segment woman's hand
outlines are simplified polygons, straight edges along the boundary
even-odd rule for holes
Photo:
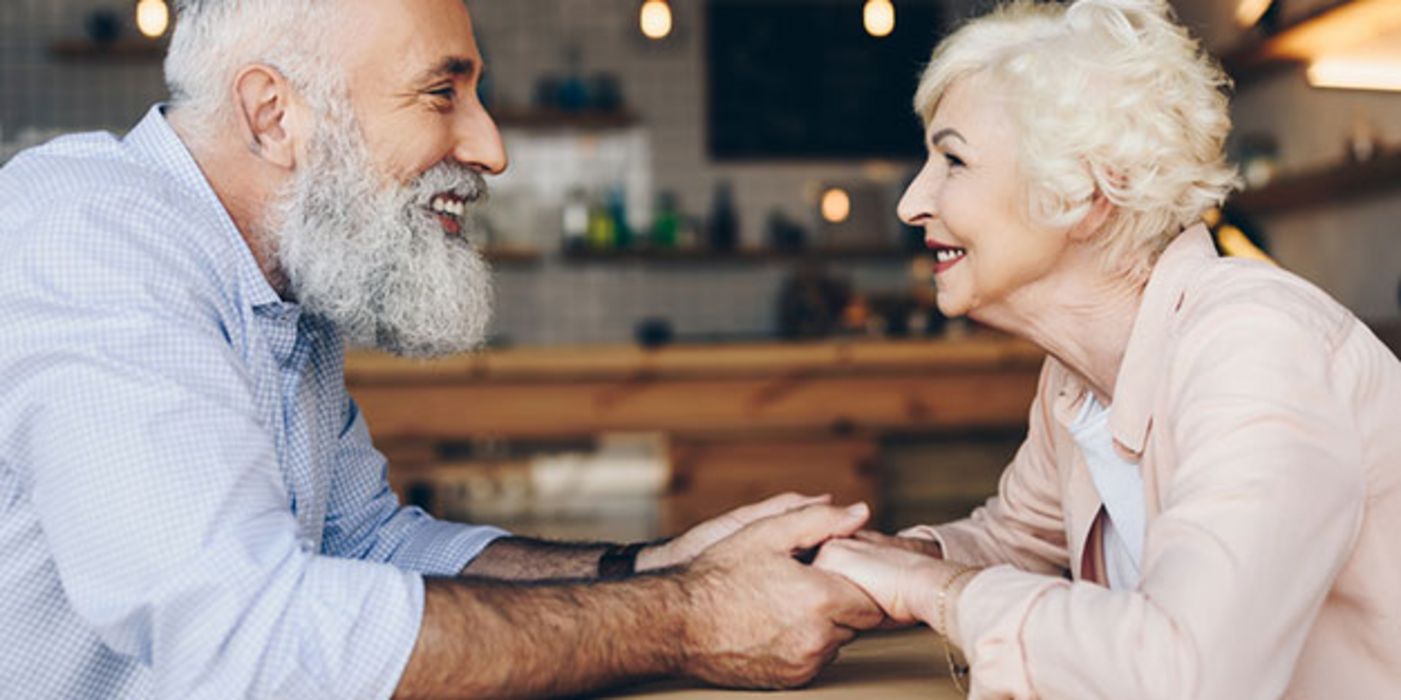
[[[866,536],[861,539],[840,539],[829,541],[821,549],[812,566],[842,575],[864,590],[884,611],[891,621],[898,624],[927,623],[934,626],[939,617],[939,591],[953,576],[967,567],[944,561],[912,546],[880,544],[869,541],[872,537]]]
[[[889,535],[873,530],[862,530],[853,535],[854,539],[878,545],[884,545],[903,549],[935,558],[942,558],[942,550],[940,544],[935,540],[916,537]]]

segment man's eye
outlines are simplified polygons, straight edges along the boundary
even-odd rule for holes
[[[443,87],[429,90],[428,94],[432,96],[450,100],[456,98],[456,89],[452,86],[445,86]]]

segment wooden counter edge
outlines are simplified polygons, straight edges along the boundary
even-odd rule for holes
[[[409,360],[369,351],[353,351],[346,356],[347,384],[602,380],[616,379],[727,378],[766,376],[791,376],[1018,369],[1033,370],[1041,364],[1045,354],[1029,342],[1003,336],[978,336],[955,340],[857,341],[670,346],[653,351],[625,345],[503,349],[486,351],[430,361]]]

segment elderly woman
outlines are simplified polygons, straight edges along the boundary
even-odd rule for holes
[[[1030,417],[1028,438],[1002,476],[998,494],[964,521],[826,544],[815,564],[855,580],[898,622],[924,621],[964,650],[971,664],[973,696],[1029,698],[1382,698],[1401,691],[1401,364],[1354,316],[1311,284],[1267,264],[1218,258],[1200,217],[1225,197],[1236,179],[1221,155],[1229,127],[1223,75],[1158,0],[1081,0],[1070,5],[1015,3],[960,28],[937,49],[914,99],[927,127],[929,159],[899,205],[902,219],[923,229],[934,252],[939,307],[1030,339],[1048,354]]]

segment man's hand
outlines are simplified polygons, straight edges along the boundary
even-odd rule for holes
[[[813,564],[814,568],[839,574],[852,581],[876,601],[894,623],[907,624],[922,622],[933,624],[937,616],[938,590],[964,567],[904,546],[891,546],[853,539],[830,541],[823,546]]]
[[[743,506],[701,523],[680,536],[666,543],[647,547],[638,554],[636,570],[647,571],[686,564],[716,543],[730,536],[751,523],[812,505],[827,504],[831,502],[831,495],[807,496],[794,493],[784,493],[759,502]]]
[[[713,684],[737,687],[785,688],[803,685],[812,679],[858,631],[879,626],[885,616],[870,598],[844,578],[814,569],[795,560],[793,553],[818,546],[830,539],[850,536],[866,522],[870,512],[863,503],[846,509],[818,503],[755,522],[702,553],[682,575],[689,601],[682,644],[682,672]]]

